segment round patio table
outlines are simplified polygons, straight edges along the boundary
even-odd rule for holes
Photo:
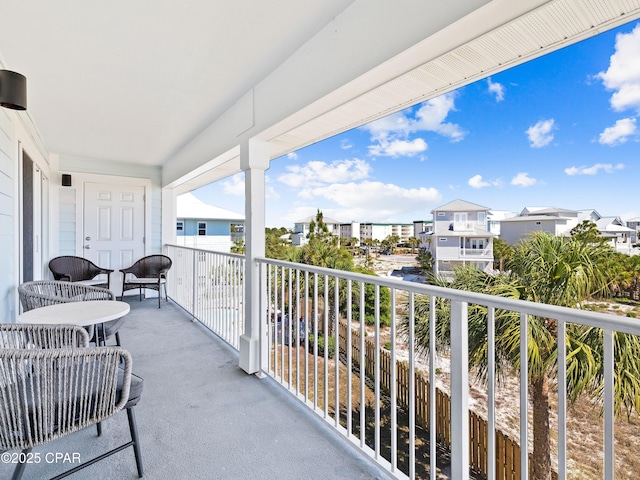
[[[130,309],[130,305],[126,302],[120,301],[91,300],[87,301],[68,302],[37,308],[26,312],[18,316],[18,323],[43,324],[68,324],[81,326],[85,327],[119,319],[129,313]]]

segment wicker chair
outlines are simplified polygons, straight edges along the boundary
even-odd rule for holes
[[[135,262],[131,267],[119,271],[123,273],[123,296],[125,291],[133,289],[139,289],[140,293],[140,302],[142,299],[142,292],[143,288],[152,289],[158,291],[158,307],[161,308],[161,290],[164,286],[165,296],[165,300],[168,301],[167,288],[166,290],[167,273],[172,265],[172,261],[168,256],[162,255],[150,255]]]
[[[86,285],[76,282],[43,280],[22,283],[18,288],[20,301],[25,312],[33,309],[56,304],[71,302],[91,300],[115,300],[115,294],[110,290],[99,287]],[[104,332],[100,331],[96,337],[106,339],[115,335],[117,345],[121,347],[119,329],[124,322],[125,317],[102,324],[98,329],[104,327]],[[89,334],[93,336],[93,327],[88,327]]]
[[[133,407],[139,402],[144,381],[131,373],[132,363],[130,353],[119,347],[87,348],[88,336],[82,327],[59,325],[54,326],[42,325],[0,324],[0,410],[2,417],[0,424],[0,450],[21,450],[24,454],[17,458],[26,459],[33,448],[92,425],[97,425],[123,409],[127,409],[131,441],[65,472],[60,477],[73,473],[129,446],[133,447],[138,474],[142,478],[143,472],[139,442]],[[19,480],[23,474],[26,463],[17,463],[12,479]]]
[[[71,282],[78,282],[87,285],[100,287],[110,289],[110,274],[115,270],[102,268],[96,265],[92,262],[84,258],[75,256],[59,256],[49,261],[49,268],[53,275],[55,280],[59,280]],[[95,277],[102,274],[107,274],[106,283],[104,279],[96,279]]]

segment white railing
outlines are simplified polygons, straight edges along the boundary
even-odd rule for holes
[[[268,259],[260,259],[260,311],[265,313],[259,337],[268,340],[261,345],[262,370],[397,478],[436,478],[437,464],[438,428],[430,428],[425,440],[419,419],[437,426],[444,406],[436,386],[435,307],[438,298],[450,301],[451,344],[449,351],[450,376],[448,403],[450,411],[444,433],[451,457],[451,479],[466,479],[478,453],[470,454],[471,441],[469,404],[468,309],[476,305],[487,307],[487,361],[488,369],[486,434],[483,447],[485,459],[495,459],[499,450],[496,434],[496,311],[514,311],[520,317],[520,385],[526,386],[528,381],[527,335],[529,318],[535,316],[557,320],[557,339],[564,339],[567,325],[576,324],[602,329],[604,366],[603,405],[604,478],[614,479],[614,332],[640,335],[640,322],[634,319],[479,294]],[[243,321],[243,257],[168,245],[167,252],[174,261],[170,274],[169,296],[237,349]],[[558,349],[557,392],[557,479],[567,479],[567,382],[565,349]],[[529,394],[527,388],[519,388],[519,444],[528,446],[519,450],[520,479],[529,478],[529,456],[532,446],[529,436]],[[416,299],[427,295],[431,313],[428,324],[430,343],[426,359],[418,355],[416,345]],[[487,479],[504,478],[497,462],[485,461]],[[381,339],[384,305],[387,301],[390,320],[385,344]],[[405,336],[399,334],[397,325],[403,318],[408,320]],[[362,317],[373,319],[369,327],[357,320]],[[418,384],[423,369],[428,383]]]
[[[469,256],[478,257],[487,257],[493,255],[493,247],[483,248],[460,247],[460,253],[461,257]]]
[[[244,311],[243,307],[244,295],[244,272],[245,258],[241,255],[229,254],[180,246],[166,245],[165,252],[173,261],[168,280],[168,294],[172,300],[193,315],[194,319],[205,325],[234,348],[238,349],[239,339],[244,332]]]
[[[261,309],[266,316],[261,337],[269,339],[268,352],[263,352],[263,370],[395,476],[399,478],[416,478],[418,468],[432,479],[436,479],[436,428],[431,428],[427,442],[419,437],[416,422],[418,410],[428,403],[428,423],[435,426],[437,415],[435,325],[435,303],[437,298],[450,300],[450,423],[451,479],[468,479],[470,463],[468,336],[468,309],[470,305],[487,306],[488,400],[487,436],[484,444],[486,459],[496,458],[496,368],[495,316],[497,310],[515,312],[520,317],[520,385],[526,386],[528,380],[527,335],[529,317],[534,316],[557,320],[557,338],[563,342],[568,323],[603,328],[604,358],[603,416],[604,420],[604,478],[614,478],[614,332],[640,335],[640,322],[634,319],[472,293],[456,290],[266,259],[259,262],[262,286]],[[416,382],[418,372],[415,331],[416,321],[415,300],[427,294],[431,307],[429,326],[431,343],[428,356],[428,392],[418,392]],[[567,399],[566,350],[558,348],[557,453],[558,479],[567,479]],[[520,389],[518,403],[520,408],[519,444],[528,446],[519,450],[520,479],[529,478],[529,456],[532,445],[529,439],[529,396],[527,387]],[[405,352],[409,371],[406,381],[408,391],[406,408],[399,399],[399,369],[385,366],[387,359],[392,366],[401,359],[401,352]],[[380,320],[385,288],[389,291],[390,313],[389,342],[382,346]],[[362,306],[369,302],[374,325],[367,328],[355,318],[367,315]],[[486,461],[486,474],[488,479],[504,478],[494,462]],[[405,339],[398,335],[396,324],[403,317],[409,320]],[[344,335],[339,333],[337,320],[351,326]],[[402,442],[390,432],[407,431],[407,438]],[[364,337],[373,337],[374,348],[367,350]],[[387,385],[383,387],[384,370],[391,376]],[[330,359],[331,343],[335,344],[336,356]],[[380,353],[383,347],[390,351],[383,361]],[[384,422],[380,422],[383,408],[385,412]],[[365,364],[367,375],[360,373]],[[318,342],[321,337],[333,341]],[[427,402],[417,398],[425,394]],[[404,408],[407,416],[398,415]]]

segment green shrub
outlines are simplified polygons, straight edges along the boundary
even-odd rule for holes
[[[631,311],[626,313],[626,316],[632,318],[637,318],[637,316],[636,312],[631,312]]]
[[[391,349],[391,342],[389,341],[390,342],[386,342],[384,346],[385,349],[390,351]]]
[[[328,355],[329,359],[334,358],[335,354],[335,338],[329,336],[328,343]],[[325,352],[325,337],[322,335],[318,335],[318,356],[324,356]],[[314,336],[312,333],[309,337],[309,351],[312,352],[314,351]]]

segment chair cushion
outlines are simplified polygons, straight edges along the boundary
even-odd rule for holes
[[[96,286],[107,285],[107,280],[105,279],[96,279],[94,280],[82,280],[75,282],[75,283],[88,286]]]
[[[144,380],[140,377],[132,373],[131,378],[130,390],[129,395],[129,401],[125,404],[124,409],[131,407],[137,404],[141,397],[144,384]],[[121,369],[119,375],[118,380],[118,384],[116,396],[116,402],[118,402],[120,398],[122,391],[124,371],[125,370]]]
[[[133,284],[157,284],[159,280],[158,278],[134,278],[126,280],[126,283]],[[161,277],[160,282],[161,283],[166,283],[166,279],[162,278]]]

